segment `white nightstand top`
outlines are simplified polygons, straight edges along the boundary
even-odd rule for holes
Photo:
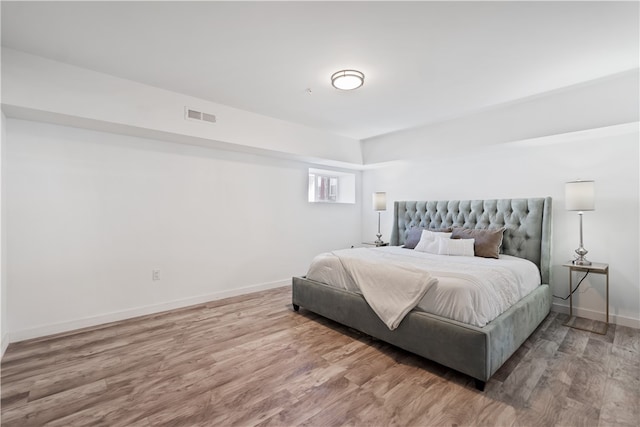
[[[570,262],[563,264],[563,266],[568,267],[574,270],[581,271],[591,271],[601,273],[607,273],[609,265],[605,263],[598,263],[594,262],[590,265],[577,265]]]

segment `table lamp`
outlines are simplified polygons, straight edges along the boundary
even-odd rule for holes
[[[380,231],[380,216],[381,212],[386,210],[386,192],[373,192],[373,209],[378,212],[378,233],[376,234],[377,238],[375,242],[376,245],[380,245],[384,242],[380,239],[382,235]]]
[[[565,187],[565,197],[566,209],[570,211],[578,211],[580,228],[580,247],[574,251],[578,256],[571,262],[575,265],[592,265],[585,257],[588,252],[583,245],[583,224],[582,219],[584,211],[593,211],[595,207],[594,196],[595,192],[594,187],[594,181],[579,181],[566,182]]]

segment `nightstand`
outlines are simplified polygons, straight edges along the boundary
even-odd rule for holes
[[[563,266],[569,268],[569,290],[570,294],[569,298],[570,304],[570,316],[565,325],[576,329],[584,330],[602,335],[606,335],[609,324],[609,265],[602,263],[593,263],[590,265],[576,265],[570,262],[563,264]],[[588,329],[577,326],[574,324],[575,320],[573,313],[572,293],[573,287],[573,272],[580,272],[602,274],[606,276],[606,317],[604,325],[604,331],[597,331],[592,329]]]
[[[362,245],[371,246],[381,247],[382,246],[389,246],[389,242],[378,243],[372,242],[362,242]]]

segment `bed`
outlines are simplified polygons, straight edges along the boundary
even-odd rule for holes
[[[411,310],[394,330],[390,329],[371,308],[360,293],[338,288],[306,277],[294,277],[292,281],[292,302],[295,312],[301,307],[342,324],[473,377],[477,389],[484,390],[485,384],[521,345],[547,316],[551,307],[551,294],[549,285],[551,241],[551,197],[540,198],[449,201],[395,201],[390,246],[403,246],[410,230],[416,227],[435,230],[450,227],[461,227],[473,229],[505,228],[501,248],[501,254],[530,260],[536,266],[540,277],[540,285],[484,326],[477,326],[417,309]]]

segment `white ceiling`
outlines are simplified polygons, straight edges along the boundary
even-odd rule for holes
[[[457,117],[488,107],[639,67],[639,2],[216,2],[2,2],[2,42],[4,46],[249,111],[361,139]],[[365,85],[354,92],[341,92],[331,87],[329,77],[334,71],[350,67],[366,73]]]

